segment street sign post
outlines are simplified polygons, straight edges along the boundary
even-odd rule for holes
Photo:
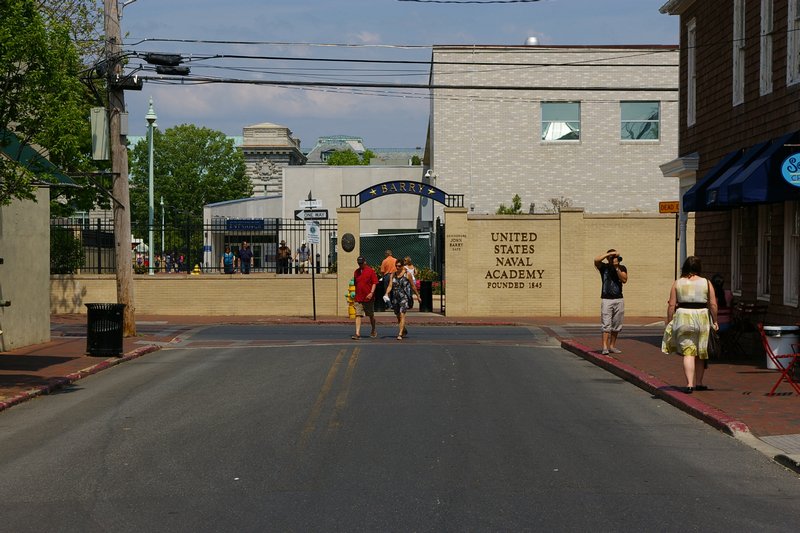
[[[328,220],[329,215],[327,209],[305,210],[294,210],[294,216],[296,220]]]
[[[679,201],[665,201],[663,202],[659,202],[659,213],[663,214],[668,213],[679,213]]]
[[[322,207],[321,200],[312,199],[310,200],[300,200],[299,205],[300,209],[318,209]]]
[[[320,245],[320,227],[319,222],[315,221],[306,221],[305,225],[306,227],[306,240],[309,244],[314,245]]]
[[[680,201],[666,201],[664,202],[659,202],[659,213],[664,214],[675,214],[675,240],[676,238],[674,269],[676,276],[678,271],[678,248],[680,240],[679,225]]]

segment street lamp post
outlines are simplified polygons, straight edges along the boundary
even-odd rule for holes
[[[161,263],[164,264],[165,260],[165,218],[164,205],[163,194],[160,199],[161,213],[162,213],[161,222]]]
[[[149,238],[148,243],[149,246],[148,253],[149,264],[148,269],[148,275],[154,275],[153,240],[154,210],[154,196],[153,173],[153,129],[157,116],[154,110],[152,97],[150,97],[149,104],[149,108],[145,118],[148,124],[148,157],[149,161],[148,184],[148,198],[149,202],[148,221],[148,234]]]

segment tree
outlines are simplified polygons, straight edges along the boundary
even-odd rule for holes
[[[78,79],[81,67],[78,53],[70,38],[69,29],[65,24],[53,20],[46,24],[33,0],[0,0],[0,116],[0,132],[13,130],[23,144],[38,144],[48,150],[51,161],[65,169],[75,169],[86,162],[81,140],[88,137],[85,100],[86,92]],[[35,175],[19,161],[0,158],[0,205],[8,204],[13,199],[34,199]]]
[[[366,149],[360,157],[352,149],[346,149],[348,150],[336,151],[330,155],[327,162],[329,166],[345,166],[368,165],[370,164],[370,160],[376,156],[371,150]]]
[[[244,156],[223,133],[207,128],[184,124],[164,131],[154,130],[153,143],[154,191],[159,203],[162,196],[167,207],[164,220],[171,223],[201,223],[203,206],[212,203],[252,196],[252,185],[245,173]],[[148,181],[149,177],[148,158],[148,143],[146,138],[133,147],[131,155],[131,213],[134,226],[145,227],[148,221]]]
[[[512,207],[506,207],[505,204],[501,204],[497,210],[495,214],[502,215],[518,215],[522,214],[521,209],[521,197],[517,194],[512,198]]]
[[[570,207],[572,204],[572,200],[561,196],[558,198],[550,198],[549,202],[551,205],[545,207],[545,212],[550,213],[559,213],[562,208]]]

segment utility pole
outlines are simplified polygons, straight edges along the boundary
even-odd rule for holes
[[[113,184],[112,193],[115,200],[113,204],[116,271],[117,303],[125,305],[123,320],[123,336],[128,337],[136,336],[135,309],[132,279],[131,228],[128,174],[128,160],[126,134],[122,130],[122,115],[125,111],[124,90],[121,83],[122,72],[120,14],[117,0],[104,0],[104,24],[106,44],[105,54],[109,73],[108,85],[109,103],[108,109],[110,150]]]

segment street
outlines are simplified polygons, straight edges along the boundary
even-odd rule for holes
[[[195,329],[174,345],[83,380],[60,393],[30,401],[0,414],[0,531],[583,531],[795,531],[800,484],[796,476],[757,452],[559,347],[559,343],[537,327],[421,326],[411,320],[409,338],[397,342],[394,328],[381,326],[378,339],[349,340],[353,328],[346,325],[222,325]]]

